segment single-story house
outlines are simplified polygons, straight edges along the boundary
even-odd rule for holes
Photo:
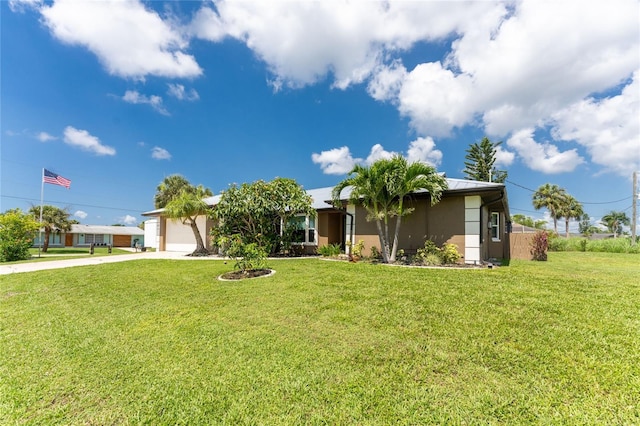
[[[412,194],[410,202],[414,211],[403,219],[399,240],[399,247],[409,254],[424,246],[425,240],[432,240],[439,246],[445,243],[452,243],[456,245],[465,263],[474,264],[490,259],[511,259],[509,238],[510,226],[510,216],[505,184],[447,178],[448,188],[442,195],[440,202],[432,206],[428,191],[420,191]],[[337,244],[345,247],[349,241],[354,244],[363,239],[365,246],[364,255],[369,255],[371,246],[380,246],[375,222],[367,222],[365,208],[348,203],[349,187],[342,194],[343,206],[334,206],[331,202],[333,186],[306,191],[312,198],[316,216],[297,218],[301,229],[298,243],[309,253],[314,253],[319,246]],[[146,235],[147,243],[160,251],[187,251],[195,249],[195,242],[191,228],[177,220],[168,219],[163,214],[164,209],[156,209],[142,214],[152,219],[145,222],[145,229],[153,230],[154,235]],[[204,240],[210,250],[209,232],[214,223],[211,219],[201,215],[196,222]],[[214,209],[221,196],[217,195],[204,200]],[[390,229],[394,229],[395,220],[391,219]],[[150,242],[151,237],[156,241]]]
[[[49,247],[87,247],[93,244],[99,246],[105,246],[110,245],[114,247],[123,247],[144,246],[144,232],[141,228],[130,226],[112,226],[94,225],[72,224],[70,232],[52,232],[49,237]],[[44,232],[37,234],[34,240],[33,246],[36,247],[40,246],[40,237],[44,238]]]

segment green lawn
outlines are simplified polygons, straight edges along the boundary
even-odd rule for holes
[[[27,260],[0,263],[0,265],[14,264],[16,263],[39,262],[57,260],[62,260],[81,257],[90,257],[107,256],[123,254],[130,254],[132,252],[118,248],[112,248],[112,253],[109,253],[107,247],[94,247],[94,255],[90,254],[90,250],[88,247],[84,248],[80,247],[66,247],[64,248],[49,248],[46,253],[42,252],[37,248],[33,248],[29,249],[30,253],[32,257]]]
[[[418,269],[325,261],[318,259],[269,261],[277,273],[271,277],[239,282],[218,282],[217,275],[231,269],[221,261],[147,260],[0,276],[0,424],[358,424],[640,424],[640,255],[566,252],[549,254],[549,262],[512,262],[510,266],[489,270]]]

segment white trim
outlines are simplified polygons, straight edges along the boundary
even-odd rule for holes
[[[475,264],[481,262],[480,243],[480,235],[481,225],[480,220],[481,198],[480,196],[475,195],[473,196],[465,196],[465,237],[464,260],[466,264]]]

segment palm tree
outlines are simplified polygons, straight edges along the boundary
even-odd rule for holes
[[[163,208],[171,201],[179,196],[184,191],[195,193],[196,187],[193,186],[186,178],[179,174],[174,174],[169,176],[168,176],[157,186],[157,190],[154,199],[155,208]],[[208,189],[205,188],[204,197],[213,196],[212,192]]]
[[[465,157],[465,169],[462,171],[467,175],[467,179],[490,182],[504,183],[507,177],[507,171],[501,170],[497,170],[494,165],[496,161],[497,149],[503,142],[492,142],[485,136],[478,145],[478,143],[471,144]]]
[[[408,164],[405,158],[397,155],[392,158],[378,160],[369,167],[357,165],[349,174],[348,178],[339,183],[333,190],[334,205],[338,205],[340,201],[340,195],[344,189],[348,187],[352,189],[349,199],[352,204],[361,204],[368,212],[367,221],[375,220],[377,228],[384,262],[394,262],[397,252],[398,240],[402,217],[411,213],[413,209],[407,208],[405,201],[410,194],[416,191],[424,189],[429,191],[432,204],[438,203],[442,193],[447,187],[446,179],[438,174],[434,168],[421,163]],[[395,227],[393,242],[390,245],[389,230],[389,219],[392,215],[397,217]]]
[[[66,232],[71,230],[71,223],[69,219],[70,213],[64,209],[59,208],[51,205],[45,205],[41,206],[33,206],[29,209],[29,213],[33,215],[38,221],[42,210],[42,221],[40,222],[40,226],[44,231],[44,240],[42,244],[42,252],[46,253],[49,246],[49,238],[52,232]]]
[[[561,206],[566,195],[566,191],[558,186],[547,183],[539,187],[533,195],[533,205],[536,210],[547,207],[554,222],[554,232],[558,234],[557,225],[557,220],[561,217],[558,212],[560,207]]]
[[[566,238],[569,238],[569,223],[571,219],[580,220],[584,212],[582,206],[573,196],[566,194],[558,210],[558,216],[565,218],[566,234]]]
[[[630,226],[630,220],[627,216],[625,212],[612,211],[602,217],[602,222],[607,226],[608,230],[614,234],[614,238],[616,238],[618,233],[622,234],[621,233],[622,229],[622,225]]]
[[[403,201],[414,192],[420,190],[427,190],[430,194],[431,206],[439,202],[442,194],[448,187],[446,179],[442,176],[438,174],[435,168],[420,162],[416,162],[409,164],[404,157],[397,155],[392,158],[394,172],[388,182],[390,191],[396,199],[396,224],[392,249],[389,260],[391,262],[395,262],[398,246],[398,241],[402,217],[411,213],[415,209],[411,208],[407,208]]]
[[[388,225],[393,199],[386,186],[386,176],[390,173],[391,163],[389,159],[381,159],[368,166],[356,165],[349,173],[348,177],[335,186],[332,193],[333,203],[336,207],[341,204],[340,197],[344,188],[351,187],[351,193],[349,197],[349,203],[362,205],[367,211],[367,221],[375,220],[381,246],[381,252],[385,263],[389,263]]]
[[[194,235],[196,242],[196,248],[191,255],[193,256],[208,255],[209,253],[205,246],[196,222],[198,216],[207,214],[209,207],[203,200],[206,196],[210,195],[211,191],[205,188],[201,184],[191,190],[184,190],[176,197],[171,200],[165,207],[165,215],[170,218],[179,220],[184,224],[190,226]]]

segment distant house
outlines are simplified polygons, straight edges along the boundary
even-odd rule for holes
[[[432,206],[429,193],[425,191],[415,192],[409,199],[414,212],[403,219],[399,247],[410,253],[424,246],[425,240],[432,240],[438,245],[449,243],[455,244],[462,255],[464,263],[475,264],[490,259],[510,259],[509,208],[505,184],[446,178],[449,187],[442,195],[440,202]],[[375,222],[366,221],[367,214],[364,207],[348,203],[348,188],[343,193],[343,205],[335,206],[331,204],[332,187],[306,190],[312,198],[316,216],[301,216],[297,219],[300,229],[297,243],[308,253],[315,253],[318,247],[335,243],[345,248],[348,242],[355,243],[362,239],[365,244],[364,254],[368,255],[372,246],[380,247]],[[190,227],[177,220],[168,219],[163,215],[164,209],[156,209],[142,214],[150,219],[145,222],[145,228],[150,230],[147,239],[148,244],[155,244],[159,251],[189,251],[195,249],[195,241]],[[203,239],[210,250],[209,232],[214,223],[205,216],[200,216],[197,223]],[[219,201],[220,195],[204,199],[213,209]],[[155,241],[148,242],[153,236]],[[389,225],[393,227],[395,220]]]
[[[49,237],[49,247],[87,247],[93,244],[99,246],[105,246],[110,245],[114,247],[133,247],[136,243],[140,246],[144,246],[144,231],[138,227],[126,226],[114,226],[92,225],[73,224],[70,232],[52,232]],[[37,235],[32,246],[36,247],[40,245],[40,235]],[[44,232],[42,236],[44,239]]]

